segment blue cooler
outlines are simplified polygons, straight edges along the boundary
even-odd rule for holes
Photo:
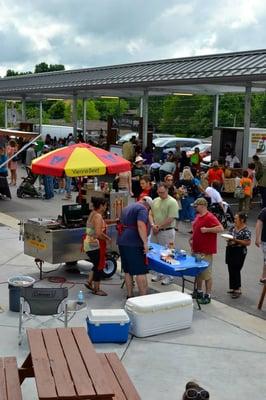
[[[93,343],[115,343],[113,342],[122,343],[127,342],[129,330],[130,320],[127,314],[124,309],[96,309],[88,311],[87,324],[87,328],[88,334],[90,338]]]

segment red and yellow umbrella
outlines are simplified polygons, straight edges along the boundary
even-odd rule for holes
[[[71,177],[96,176],[108,174],[116,174],[116,173],[129,171],[131,168],[130,162],[121,157],[100,148],[94,147],[85,143],[80,143],[54,150],[37,158],[32,161],[32,172],[35,174],[61,177],[65,175]]]

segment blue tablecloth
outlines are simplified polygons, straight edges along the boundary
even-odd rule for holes
[[[178,259],[180,263],[179,265],[171,265],[160,259],[160,252],[166,249],[162,246],[154,243],[149,243],[152,248],[147,255],[148,261],[148,265],[151,270],[168,275],[181,277],[186,276],[196,276],[202,272],[202,271],[208,267],[208,262],[204,261],[196,262],[194,257],[187,255],[186,258]]]

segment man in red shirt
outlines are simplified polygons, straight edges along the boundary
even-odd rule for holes
[[[192,224],[192,236],[190,240],[191,249],[195,256],[205,260],[210,264],[197,278],[197,287],[196,292],[193,293],[193,297],[197,297],[199,299],[199,303],[203,304],[207,304],[211,302],[212,279],[212,262],[213,254],[217,254],[217,233],[223,232],[223,227],[215,216],[207,210],[207,200],[203,198],[199,198],[192,204],[196,209],[197,214]],[[205,281],[206,291],[205,295],[203,295],[202,286],[203,279]]]

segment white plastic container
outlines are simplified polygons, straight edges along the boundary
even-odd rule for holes
[[[177,330],[188,328],[191,326],[193,313],[193,305],[192,298],[190,295],[176,291],[169,291],[171,292],[166,292],[137,297],[128,299],[125,306],[125,310],[129,316],[131,323],[130,328],[130,332],[137,337],[144,337]]]
[[[127,314],[124,309],[92,309],[88,311],[87,324],[87,330],[92,342],[95,343],[101,343],[105,342],[110,343],[114,342],[121,343],[125,343],[128,339],[130,320]]]

